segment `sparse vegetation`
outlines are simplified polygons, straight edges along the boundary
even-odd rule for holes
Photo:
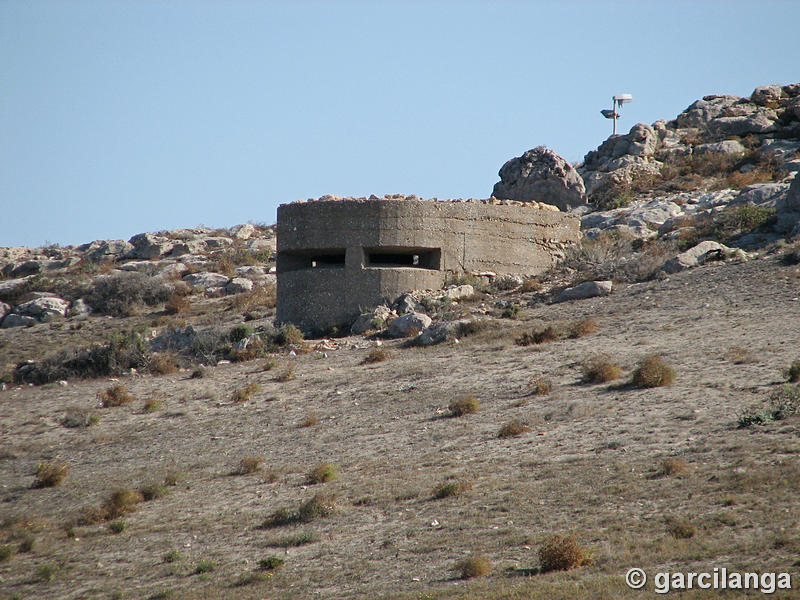
[[[144,496],[138,491],[128,488],[119,488],[113,492],[104,506],[107,519],[115,519],[135,511],[138,504],[144,502]]]
[[[279,557],[275,556],[271,556],[261,560],[260,559],[258,569],[264,571],[272,571],[276,570],[280,568],[285,564],[285,560]]]
[[[622,373],[621,368],[608,357],[604,355],[599,355],[590,358],[585,361],[583,365],[583,381],[587,383],[604,383],[618,379]]]
[[[166,313],[171,315],[182,314],[189,312],[191,308],[191,300],[186,295],[173,292],[170,296],[165,304],[165,309]]]
[[[739,429],[757,425],[764,425],[796,415],[800,410],[800,388],[790,385],[783,385],[781,388],[771,393],[766,405],[754,407],[744,410],[739,416],[737,421]]]
[[[392,356],[386,348],[382,347],[377,347],[370,350],[364,358],[360,364],[369,364],[386,361]]]
[[[530,427],[522,422],[518,419],[516,419],[503,425],[498,434],[498,438],[503,438],[516,437],[531,431]]]
[[[285,364],[283,368],[275,375],[274,380],[277,382],[282,383],[294,380],[295,379],[296,363],[292,361]]]
[[[795,383],[800,381],[800,360],[795,360],[790,366],[787,370],[786,375],[787,378],[790,383]]]
[[[163,406],[162,402],[156,398],[151,397],[144,401],[142,408],[143,412],[150,413],[159,411]]]
[[[216,563],[209,559],[202,559],[197,562],[194,571],[195,574],[200,574],[209,573],[214,571],[216,567]]]
[[[555,571],[564,571],[591,563],[591,556],[587,549],[581,546],[577,541],[574,536],[568,535],[554,535],[545,540],[538,552],[541,570],[544,572]]]
[[[280,538],[267,542],[265,546],[272,547],[282,547],[286,548],[291,547],[297,547],[317,541],[317,537],[312,531],[305,531],[294,535],[288,536]]]
[[[533,395],[546,395],[550,394],[552,388],[552,384],[549,379],[541,376],[534,377],[529,386],[530,393]]]
[[[134,397],[130,394],[125,386],[117,384],[106,389],[98,393],[98,398],[104,408],[113,407],[117,407],[131,403],[134,401]]]
[[[160,375],[167,375],[177,372],[179,366],[178,359],[172,352],[162,352],[151,354],[149,362],[149,369],[152,373]]]
[[[231,401],[239,403],[249,401],[253,395],[262,391],[261,385],[251,382],[244,387],[234,390],[231,396]]]
[[[688,539],[694,537],[697,531],[696,526],[690,521],[686,519],[667,519],[667,530],[675,539]]]
[[[151,501],[166,496],[169,492],[167,483],[150,482],[143,485],[139,488],[139,493],[141,494],[144,501]]]
[[[109,523],[108,527],[112,533],[119,534],[123,532],[126,528],[126,524],[122,519],[118,519]]]
[[[465,396],[454,399],[449,405],[448,409],[451,416],[458,417],[469,414],[474,414],[480,411],[480,402],[473,396]]]
[[[689,469],[689,464],[683,459],[675,457],[671,457],[662,461],[661,466],[661,473],[666,476],[672,476],[681,475],[687,473]]]
[[[264,458],[261,456],[255,456],[249,455],[243,457],[233,474],[238,475],[243,475],[255,473],[262,469],[264,462]]]
[[[651,388],[671,385],[674,381],[675,377],[675,370],[670,366],[658,355],[651,355],[640,360],[633,374],[632,383],[635,386],[641,388]]]
[[[309,500],[302,504],[298,511],[299,520],[303,522],[309,522],[319,518],[327,517],[333,514],[338,510],[337,505],[337,497],[335,494],[323,493],[318,493]]]
[[[319,416],[314,412],[308,412],[300,422],[299,427],[306,428],[316,426],[319,422]]]
[[[44,461],[38,463],[36,469],[36,478],[33,487],[37,488],[54,487],[60,485],[66,477],[69,471],[69,463],[62,461]]]
[[[276,341],[279,345],[286,346],[284,345],[302,346],[304,342],[304,337],[302,332],[295,326],[291,324],[286,324],[280,328],[276,337]]]
[[[469,579],[488,575],[492,569],[492,564],[489,558],[483,555],[477,555],[461,561],[457,564],[456,569],[459,572],[462,579]]]
[[[4,562],[8,560],[13,557],[14,551],[12,547],[8,545],[0,546],[0,563]]]
[[[436,499],[441,499],[463,495],[471,490],[473,486],[472,481],[466,480],[460,480],[458,481],[451,481],[443,484],[435,488],[433,492],[433,497]]]
[[[306,480],[308,484],[317,484],[326,483],[337,479],[339,475],[337,465],[330,463],[323,463],[318,465],[308,473]]]
[[[574,321],[570,326],[569,331],[569,338],[579,338],[595,332],[598,326],[596,321],[592,316]]]

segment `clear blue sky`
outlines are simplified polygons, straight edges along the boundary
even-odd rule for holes
[[[427,197],[487,197],[505,160],[543,143],[574,163],[610,135],[610,123],[599,115],[614,93],[633,93],[634,103],[624,106],[620,129],[675,116],[698,97],[715,92],[747,95],[760,84],[800,82],[800,2],[763,0],[527,2],[413,1],[380,2],[154,1],[0,0],[0,246],[82,243],[96,239],[127,238],[138,232],[202,224],[221,227],[248,221],[274,223],[277,204],[325,194],[415,193]]]

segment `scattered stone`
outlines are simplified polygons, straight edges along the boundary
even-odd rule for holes
[[[148,233],[143,233],[133,236],[129,241],[134,247],[125,257],[135,259],[148,259],[157,258],[170,252],[174,246],[174,242],[166,237],[158,236]]]
[[[742,189],[738,195],[731,201],[731,205],[752,204],[766,208],[775,208],[779,202],[787,193],[790,186],[788,183],[761,183],[748,186]]]
[[[0,321],[8,314],[11,312],[11,306],[5,303],[1,302],[0,303]]]
[[[251,224],[247,223],[234,226],[229,229],[229,235],[233,238],[241,240],[246,240],[250,238],[256,232],[256,228]]]
[[[133,244],[123,240],[99,240],[91,243],[85,248],[86,258],[94,262],[115,261],[121,257],[130,253],[134,248]]]
[[[667,261],[661,269],[668,273],[676,273],[691,268],[696,267],[712,260],[724,260],[728,258],[736,257],[742,260],[742,256],[730,248],[715,241],[708,240],[700,243],[688,250]],[[746,253],[743,258],[746,259]]]
[[[241,277],[237,277],[230,280],[225,287],[226,292],[229,294],[233,294],[252,291],[253,287],[253,282],[249,279]]]
[[[423,313],[425,312],[425,307],[416,297],[407,293],[400,296],[393,304],[393,308],[396,310],[397,314],[403,314],[416,312]]]
[[[579,173],[564,159],[553,151],[542,145],[526,152],[521,156],[507,161],[499,171],[500,181],[493,187],[492,196],[499,199],[509,199],[523,202],[544,201],[566,211],[586,203],[584,183]]]
[[[407,337],[418,334],[427,328],[431,324],[432,320],[430,317],[422,313],[406,313],[392,321],[388,329],[388,333],[390,337],[398,338]]]
[[[367,331],[383,329],[387,324],[398,316],[395,311],[384,305],[379,305],[373,311],[361,314],[356,320],[351,327],[351,333],[355,335],[361,335]]]
[[[221,249],[229,247],[234,243],[230,238],[224,237],[207,237],[202,240],[205,245],[209,248],[216,249]]]
[[[725,141],[703,144],[699,145],[694,148],[694,153],[700,155],[710,153],[732,156],[746,154],[746,148],[739,141],[733,140],[725,140]]]
[[[503,290],[509,290],[517,288],[523,284],[523,278],[517,275],[511,274],[503,274],[493,278],[492,284],[496,289]]]
[[[202,272],[186,275],[181,279],[194,287],[204,288],[223,287],[229,282],[229,277],[218,273],[210,272]]]
[[[5,316],[0,324],[0,328],[6,329],[16,327],[29,326],[38,322],[36,318],[13,313]]]
[[[573,300],[590,298],[600,296],[606,296],[611,294],[613,285],[612,281],[604,280],[600,281],[592,281],[584,282],[576,286],[564,289],[554,300],[556,303]]]
[[[455,338],[458,331],[462,326],[470,322],[467,318],[456,321],[445,321],[434,324],[425,329],[414,341],[421,345],[435,345]]]
[[[88,316],[92,313],[92,309],[86,302],[84,298],[80,298],[72,302],[66,314],[68,317],[72,317],[79,318]]]
[[[70,303],[66,300],[56,297],[43,297],[21,304],[15,308],[15,312],[20,315],[33,317],[41,321],[46,321],[56,317],[64,317],[68,308]]]
[[[447,287],[444,291],[442,296],[455,300],[463,298],[468,298],[474,295],[474,290],[473,286],[468,284],[463,285]]]

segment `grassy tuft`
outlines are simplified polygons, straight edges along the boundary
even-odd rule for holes
[[[101,392],[98,392],[98,396],[104,408],[121,406],[133,402],[134,398],[123,385],[114,385]]]
[[[540,565],[543,572],[555,571],[563,571],[578,567],[587,564],[591,561],[590,555],[587,549],[581,546],[573,536],[553,535],[546,540],[540,548],[538,553]]]
[[[472,489],[473,483],[468,480],[463,480],[459,481],[454,481],[443,484],[434,489],[433,496],[436,499],[441,499],[460,496],[465,494]]]
[[[361,364],[369,364],[386,361],[392,356],[385,348],[381,347],[377,347],[370,350],[361,362]]]
[[[518,419],[516,419],[503,425],[498,434],[498,438],[503,438],[516,437],[531,431],[531,428],[527,425],[523,423]]]
[[[450,403],[448,408],[451,416],[458,417],[469,414],[474,414],[480,411],[480,402],[472,396],[466,396],[464,397],[456,398]]]
[[[633,385],[640,388],[651,388],[671,385],[675,378],[675,370],[670,366],[658,355],[651,355],[640,360],[632,378]]]
[[[261,456],[255,456],[247,455],[242,458],[237,468],[233,474],[238,475],[243,475],[255,473],[262,469],[264,462],[264,458]]]
[[[330,463],[323,463],[318,465],[308,473],[306,480],[308,484],[318,484],[325,483],[336,480],[339,475],[337,465]]]
[[[666,476],[672,476],[684,474],[689,470],[689,464],[681,458],[671,457],[662,461],[660,472]]]
[[[586,360],[583,365],[583,380],[587,383],[604,383],[618,379],[623,372],[619,366],[604,355],[599,355]]]
[[[492,564],[489,558],[483,555],[477,555],[459,562],[456,567],[456,570],[459,571],[462,579],[469,579],[488,575],[492,569]]]
[[[532,395],[546,395],[550,394],[552,387],[550,380],[540,376],[538,376],[533,379],[529,385],[529,390]]]
[[[243,388],[235,389],[231,396],[231,402],[244,402],[249,401],[253,394],[261,392],[262,389],[260,385],[256,383],[250,383]]]
[[[36,469],[36,478],[33,487],[37,488],[52,487],[60,485],[66,477],[69,471],[69,466],[67,462],[59,461],[43,462],[38,463]]]

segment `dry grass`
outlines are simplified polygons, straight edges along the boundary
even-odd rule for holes
[[[249,401],[253,395],[262,391],[261,385],[251,382],[244,387],[236,389],[231,395],[231,401],[240,403]]]
[[[661,466],[661,473],[666,476],[672,476],[684,474],[689,471],[689,464],[683,459],[675,457],[671,457],[662,461]]]
[[[134,397],[129,393],[125,386],[121,385],[114,385],[98,393],[98,397],[101,403],[104,408],[112,407],[116,407],[128,404],[134,401]]]
[[[388,360],[391,356],[390,352],[385,348],[381,347],[377,347],[370,350],[361,362],[361,364],[370,364],[374,363],[381,362]]]
[[[191,302],[190,298],[183,294],[173,293],[169,298],[165,304],[165,310],[167,314],[172,315],[188,313],[191,308]]]
[[[791,364],[786,373],[786,376],[789,382],[794,383],[800,381],[800,360],[796,360]]]
[[[724,358],[734,364],[744,364],[756,362],[755,358],[749,350],[739,346],[733,346],[725,353]]]
[[[306,428],[316,426],[319,422],[319,417],[317,413],[313,412],[308,412],[299,423],[299,427]]]
[[[274,308],[276,305],[276,287],[272,284],[256,285],[251,291],[235,295],[231,300],[230,304],[233,309],[240,311],[245,311],[257,308]]]
[[[538,552],[540,567],[543,572],[556,571],[563,571],[589,564],[591,560],[590,554],[587,549],[581,546],[573,536],[553,535],[543,543]]]
[[[595,332],[598,327],[596,320],[590,316],[586,318],[577,320],[570,324],[569,337],[572,338],[579,338]]]
[[[480,411],[480,402],[473,396],[466,396],[464,397],[456,398],[450,403],[448,408],[451,416],[458,417],[469,414],[474,414]]]
[[[651,388],[671,385],[675,379],[675,370],[670,366],[658,355],[650,355],[640,360],[636,369],[633,374],[632,383],[635,386],[641,388]]]
[[[518,345],[525,346],[536,344],[536,345],[555,341],[561,338],[561,332],[557,327],[550,325],[541,329],[522,334],[522,335],[515,340]]]
[[[299,520],[303,522],[308,522],[333,515],[338,511],[337,502],[338,498],[335,494],[319,493],[301,505],[298,511]]]
[[[440,499],[462,496],[471,490],[473,486],[472,481],[463,479],[458,481],[451,481],[436,487],[433,492],[433,498]]]
[[[523,423],[518,419],[516,419],[503,425],[498,434],[498,438],[503,438],[516,437],[531,431],[531,428],[527,425]]]
[[[161,352],[159,353],[154,353],[150,359],[150,368],[151,372],[161,375],[173,374],[173,373],[177,372],[179,364],[178,359],[174,353],[170,352]]]
[[[529,386],[529,390],[532,395],[549,395],[552,389],[552,384],[549,379],[545,378],[541,376],[537,376],[530,382]]]
[[[237,475],[243,475],[255,473],[261,470],[265,461],[262,456],[257,456],[247,455],[242,458],[237,468],[233,473]]]
[[[282,383],[290,381],[295,379],[296,363],[294,362],[289,362],[274,376],[274,381]]]
[[[667,518],[667,530],[670,535],[677,539],[688,539],[694,537],[697,531],[696,526],[689,520],[681,518]]]
[[[121,488],[114,491],[109,498],[104,506],[106,510],[106,519],[115,519],[135,511],[137,505],[145,501],[143,494],[139,491],[128,488]]]
[[[159,411],[163,406],[161,401],[153,397],[147,399],[144,403],[142,407],[143,412],[150,413]]]
[[[38,462],[36,470],[36,478],[32,487],[38,488],[53,487],[60,485],[66,477],[69,471],[69,464],[63,461],[52,461],[50,462]]]
[[[338,468],[335,464],[329,463],[323,463],[318,465],[309,472],[306,479],[307,483],[312,485],[330,482],[338,479],[339,475]]]
[[[488,575],[492,570],[492,564],[490,559],[484,555],[477,555],[461,561],[457,564],[456,569],[459,572],[462,579],[469,579]]]
[[[606,383],[617,379],[622,375],[622,369],[605,355],[599,355],[585,360],[583,366],[583,381],[587,383]]]

